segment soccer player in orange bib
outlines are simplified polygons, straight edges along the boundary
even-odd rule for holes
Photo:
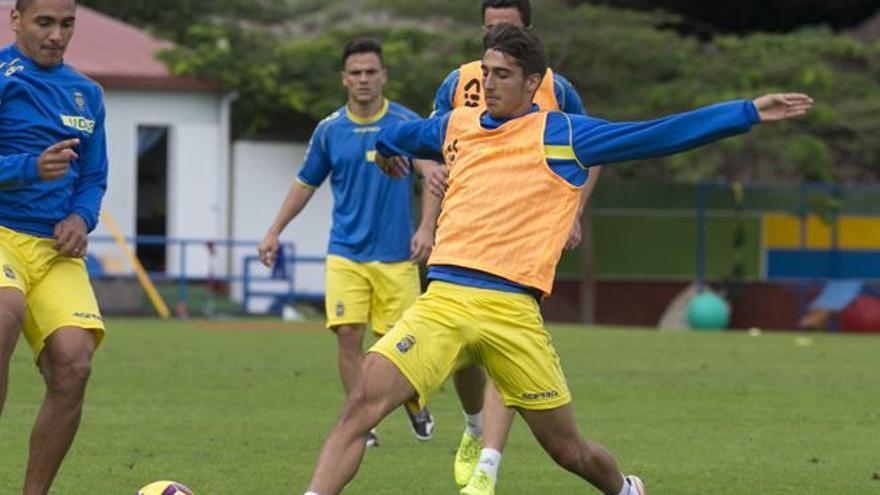
[[[514,416],[513,410],[504,406],[501,396],[490,382],[487,387],[485,372],[477,368],[454,374],[453,379],[464,409],[465,427],[454,460],[454,477],[457,484],[463,487],[461,493],[465,495],[491,495],[496,483],[503,450],[507,440]],[[486,109],[483,87],[482,60],[474,60],[449,73],[436,93],[433,116],[444,115],[459,107]],[[582,100],[569,81],[557,72],[548,68],[532,101],[542,110],[563,112],[568,114],[587,115]],[[484,34],[498,24],[505,23],[531,29],[532,7],[529,0],[482,0],[482,21]],[[601,167],[591,167],[581,194],[579,206],[565,248],[574,250],[580,243],[582,234],[580,217],[598,179]]]
[[[539,299],[550,294],[556,266],[573,222],[588,166],[673,154],[750,130],[755,124],[803,116],[812,106],[812,99],[802,94],[772,94],[753,100],[737,100],[646,122],[622,123],[540,110],[532,100],[546,73],[547,59],[540,39],[518,26],[503,24],[492,29],[484,40],[483,72],[487,111],[463,107],[441,117],[397,124],[381,132],[377,141],[377,163],[392,175],[410,172],[388,158],[402,156],[443,160],[450,171],[429,268],[430,287],[383,338],[375,344],[364,361],[363,378],[353,390],[323,448],[306,495],[337,495],[354,478],[364,452],[364,439],[372,427],[403,402],[425,404],[452,372],[480,365],[487,370],[507,406],[516,408],[547,453],[562,467],[586,480],[605,495],[646,495],[641,479],[623,474],[611,454],[601,445],[583,439],[576,424],[570,391],[539,310]]]

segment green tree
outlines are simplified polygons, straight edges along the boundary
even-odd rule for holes
[[[534,24],[547,43],[553,67],[574,82],[591,115],[616,120],[647,119],[733,98],[751,98],[767,92],[796,91],[811,93],[818,105],[808,118],[789,124],[760,129],[748,135],[690,153],[667,158],[609,168],[608,173],[626,177],[692,181],[704,178],[725,178],[735,180],[877,180],[880,176],[880,84],[880,45],[865,44],[817,26],[785,34],[755,33],[743,36],[724,35],[704,42],[664,28],[679,21],[671,14],[639,12],[586,4],[571,8],[561,1],[536,0]],[[88,4],[115,10],[119,15],[170,37],[177,45],[163,56],[175,74],[215,79],[240,96],[233,111],[237,136],[267,135],[306,138],[317,121],[345,102],[339,76],[343,43],[358,35],[371,35],[384,41],[389,73],[388,96],[426,115],[435,92],[447,72],[479,56],[479,4],[470,0],[426,0],[416,3],[403,0],[203,0],[111,2],[107,0],[86,0]]]

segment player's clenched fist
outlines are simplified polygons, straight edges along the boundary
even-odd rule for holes
[[[79,159],[73,148],[81,143],[79,139],[69,139],[54,144],[45,149],[38,159],[37,165],[38,175],[42,180],[54,180],[64,176],[68,172],[71,160]]]
[[[74,258],[85,257],[88,243],[88,230],[84,220],[76,213],[70,215],[64,220],[56,224],[53,235],[55,241],[53,247],[62,256]]]
[[[278,241],[278,236],[270,233],[268,233],[258,247],[258,253],[261,261],[265,266],[270,268],[274,265],[277,255],[279,246]]]

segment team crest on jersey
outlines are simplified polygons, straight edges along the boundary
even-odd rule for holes
[[[6,263],[3,267],[3,271],[6,278],[10,280],[14,280],[16,279],[16,275],[14,270],[11,265],[7,264]]]
[[[414,346],[416,344],[416,340],[414,336],[408,334],[400,340],[396,345],[396,347],[400,353],[404,354],[411,350]]]
[[[345,312],[345,307],[343,302],[342,301],[338,301],[336,305],[335,311],[336,317],[340,317],[344,316]]]
[[[80,112],[84,112],[86,108],[86,101],[84,96],[82,92],[76,91],[74,94],[74,100],[76,105]]]

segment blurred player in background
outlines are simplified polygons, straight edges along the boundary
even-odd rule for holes
[[[514,411],[504,406],[500,396],[490,381],[486,387],[485,373],[478,369],[457,373],[453,379],[462,402],[465,418],[465,429],[454,460],[454,476],[457,484],[463,487],[462,495],[489,495],[494,491],[503,450],[513,421]],[[449,73],[437,92],[434,104],[434,115],[444,115],[459,107],[485,109],[483,83],[482,60],[474,60]],[[570,114],[587,115],[581,98],[567,79],[548,68],[533,100],[543,110],[564,112]],[[484,35],[497,24],[507,23],[531,30],[532,9],[529,0],[483,0],[482,5],[482,18]],[[581,214],[597,182],[601,167],[592,167],[586,179],[576,215],[565,249],[575,249],[581,242]]]
[[[507,405],[517,409],[543,448],[558,464],[587,481],[606,495],[646,495],[640,478],[622,474],[614,458],[600,445],[583,439],[575,421],[571,395],[550,337],[542,322],[538,300],[551,292],[556,268],[578,208],[581,192],[590,165],[654,157],[683,151],[750,130],[757,123],[783,120],[804,115],[812,106],[811,98],[797,94],[766,95],[753,101],[737,100],[646,122],[618,123],[564,113],[542,111],[532,101],[546,74],[547,59],[542,43],[532,32],[504,23],[492,29],[486,37],[483,67],[487,110],[460,108],[440,117],[397,124],[379,133],[376,158],[382,168],[398,177],[409,171],[389,158],[400,156],[442,160],[449,169],[448,185],[429,266],[429,289],[386,336],[374,345],[364,362],[363,378],[353,390],[323,448],[306,495],[337,495],[354,477],[364,453],[364,439],[372,427],[399,405],[416,399],[423,405],[454,371],[484,365]]]
[[[311,139],[303,167],[259,247],[259,255],[264,264],[271,267],[275,263],[282,231],[303,209],[315,191],[329,176],[334,196],[333,224],[330,236],[326,270],[326,309],[327,325],[337,336],[339,369],[345,393],[349,393],[358,381],[364,356],[363,341],[367,323],[375,336],[382,336],[416,300],[421,290],[417,263],[429,256],[433,243],[440,198],[428,193],[423,194],[421,223],[414,234],[411,203],[414,185],[410,175],[407,180],[394,180],[384,175],[374,162],[375,140],[379,131],[394,123],[419,119],[418,115],[406,108],[382,97],[387,74],[383,64],[381,44],[369,39],[356,39],[344,46],[342,80],[348,94],[348,103],[320,122]],[[405,407],[413,432],[418,440],[430,440],[435,425],[428,409],[417,410]],[[434,164],[416,162],[422,173],[443,173]],[[378,445],[378,439],[374,430],[367,440],[368,446]]]
[[[93,353],[105,335],[104,325],[84,262],[88,232],[95,228],[107,182],[107,157],[104,124],[103,92],[99,86],[62,61],[75,28],[76,8],[75,0],[18,0],[10,15],[16,42],[0,50],[0,270],[0,409],[6,396],[9,362],[20,332],[24,333],[46,385],[46,394],[31,434],[30,449],[23,493],[27,495],[46,495],[78,430]]]

